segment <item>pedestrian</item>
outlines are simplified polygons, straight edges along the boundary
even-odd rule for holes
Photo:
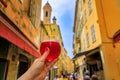
[[[72,80],[76,80],[76,77],[74,73],[71,73]]]
[[[83,76],[84,80],[90,80],[89,72],[87,72],[89,71],[85,72],[84,77]]]
[[[56,75],[54,79],[55,80],[60,80],[58,75]]]
[[[63,80],[62,79],[61,75],[57,76],[59,77],[59,80]]]
[[[67,76],[64,74],[63,73],[63,77],[62,80],[68,80]]]
[[[98,78],[97,71],[94,71],[93,76],[92,74],[91,80],[98,80]]]
[[[68,73],[67,76],[68,80],[72,80],[72,76],[71,78],[70,73]]]
[[[46,61],[46,57],[48,56],[49,52],[50,51],[48,47],[45,49],[45,50],[44,54],[39,58],[36,59],[31,66],[22,76],[17,79],[20,80],[44,80],[47,75],[47,74],[50,69],[55,63],[57,60],[58,59],[56,59],[52,61]]]

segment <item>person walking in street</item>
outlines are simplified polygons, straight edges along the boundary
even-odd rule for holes
[[[93,76],[92,74],[91,80],[98,80],[98,78],[97,71],[94,71]]]
[[[63,73],[63,77],[62,80],[68,80],[67,76],[64,74]]]
[[[76,77],[74,73],[71,73],[72,80],[76,80]]]
[[[48,47],[45,49],[45,50],[44,54],[39,58],[36,59],[31,66],[22,76],[17,79],[20,80],[44,80],[47,75],[47,74],[50,69],[55,63],[58,59],[56,59],[52,61],[46,61],[46,57],[47,57],[50,51]]]
[[[55,80],[60,80],[59,76],[57,74],[54,79]]]
[[[88,72],[85,72],[83,79],[86,80],[90,80],[90,77]]]

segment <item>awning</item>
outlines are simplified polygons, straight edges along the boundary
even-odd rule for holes
[[[81,56],[86,55],[90,55],[96,52],[97,51],[99,51],[99,47],[96,47],[96,48],[86,51],[78,53],[72,58],[74,60],[80,57]]]
[[[6,26],[9,26],[10,24],[6,22],[7,23],[3,23],[2,17],[0,14],[0,37],[4,38],[17,46],[22,49],[34,56],[36,57],[40,57],[41,56],[37,49],[32,47],[32,46],[29,45],[26,41],[22,39],[15,33]],[[12,27],[11,25],[10,27]]]

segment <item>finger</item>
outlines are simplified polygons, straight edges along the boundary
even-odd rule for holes
[[[56,63],[58,59],[56,59],[50,62],[47,62],[50,64],[47,66],[46,67],[44,71],[46,73],[49,71],[52,66]]]
[[[45,64],[47,68],[51,63],[53,61],[47,61],[46,59]],[[57,59],[59,58],[55,59],[55,60],[59,60]]]
[[[46,57],[48,56],[49,52],[50,51],[48,47],[46,47],[45,50],[44,54],[39,58],[41,61],[45,61]]]
[[[57,59],[53,60],[47,67],[47,71],[48,70],[59,60]]]
[[[45,66],[48,66],[51,62],[46,60],[45,62]]]

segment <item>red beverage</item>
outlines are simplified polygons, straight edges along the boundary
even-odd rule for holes
[[[55,59],[58,58],[59,54],[60,54],[61,48],[59,42],[54,40],[46,40],[48,41],[44,41],[41,43],[40,50],[41,56],[45,51],[45,50],[47,46],[50,50],[49,54],[46,59],[46,60],[50,61]]]

